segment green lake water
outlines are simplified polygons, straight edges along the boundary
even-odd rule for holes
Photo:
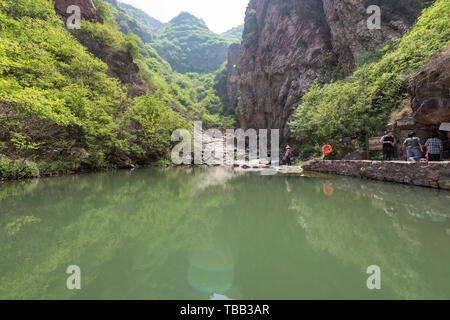
[[[0,299],[210,299],[218,295],[233,299],[450,299],[450,192],[348,178],[316,175],[306,176],[265,176],[258,173],[237,173],[224,168],[167,168],[80,175],[0,184]],[[68,290],[66,268],[72,265],[79,266],[81,271],[81,290]],[[368,290],[366,283],[368,278],[367,267],[377,265],[381,270],[381,290]]]

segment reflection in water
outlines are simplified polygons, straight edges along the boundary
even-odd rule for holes
[[[289,194],[290,193],[292,192],[292,188],[291,185],[287,179],[285,181],[286,186],[286,190]]]
[[[444,216],[432,214],[430,214],[431,218],[433,222],[441,223],[446,222],[447,218]]]
[[[231,170],[220,168],[167,168],[93,174],[0,184],[0,299],[209,299],[213,298],[254,299],[419,299],[423,298],[450,299],[450,254],[448,248],[450,244],[450,200],[448,192],[430,189],[322,175],[309,177],[263,176],[258,173],[235,173]],[[65,270],[72,264],[80,266],[82,273],[82,291],[67,291]],[[382,271],[382,291],[368,291],[366,268],[371,265],[379,265]],[[332,191],[332,196],[325,195],[324,184]]]
[[[278,173],[277,170],[270,168],[262,168],[264,169],[260,169],[260,171],[259,171],[262,176],[272,176],[277,174]]]
[[[354,194],[370,198],[375,206],[392,210],[402,211],[406,210],[413,217],[424,218],[426,214],[431,217],[436,216],[446,217],[450,218],[450,210],[448,210],[450,203],[450,199],[447,197],[448,191],[428,188],[419,188],[407,185],[402,185],[364,180],[359,180],[351,178],[340,177],[332,180],[322,179],[318,180],[325,184],[341,190],[350,194]]]
[[[389,217],[393,217],[394,213],[395,215],[394,208],[392,207],[384,207],[383,210],[386,214]]]
[[[214,293],[212,297],[211,296],[210,300],[233,300],[223,295],[218,294]]]
[[[230,250],[225,245],[221,244],[208,242],[208,243],[196,248],[193,253],[189,261],[188,282],[191,287],[203,293],[225,293],[232,288],[234,279],[234,265]]]
[[[360,270],[372,264],[379,265],[383,272],[383,281],[398,297],[411,298],[450,297],[448,283],[440,283],[438,279],[443,279],[449,276],[450,256],[446,248],[450,243],[444,236],[444,229],[440,229],[434,224],[419,223],[427,215],[431,216],[430,222],[440,222],[445,223],[450,203],[446,197],[446,191],[410,187],[345,178],[321,181],[334,186],[335,197],[326,200],[318,195],[294,199],[291,208],[298,213],[298,221],[306,233],[308,240],[318,250],[327,252],[337,257],[345,263],[356,265]],[[392,223],[378,214],[380,208]]]
[[[223,167],[213,167],[206,171],[202,171],[199,178],[196,186],[196,190],[200,191],[209,188],[207,187],[220,186],[225,187],[226,183],[237,175],[234,172],[231,168]]]
[[[323,186],[323,193],[328,196],[332,196],[334,194],[334,190],[333,186],[327,183],[326,182]]]

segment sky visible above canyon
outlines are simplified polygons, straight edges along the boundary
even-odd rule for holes
[[[209,28],[216,33],[221,33],[244,23],[245,13],[249,0],[229,0],[225,1],[221,0],[166,0],[162,1],[150,0],[118,0],[134,6],[145,11],[151,16],[163,22],[167,22],[183,11],[188,12],[199,18],[203,19]]]

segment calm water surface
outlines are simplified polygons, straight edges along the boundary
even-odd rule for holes
[[[209,299],[217,294],[236,299],[450,299],[450,192],[338,177],[316,176],[266,176],[256,173],[239,174],[223,168],[170,168],[83,175],[0,184],[0,299]],[[382,290],[367,290],[367,267],[378,264],[382,273]],[[68,291],[66,268],[74,264],[81,268],[81,290]]]

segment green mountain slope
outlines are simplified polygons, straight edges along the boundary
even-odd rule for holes
[[[177,128],[188,127],[192,120],[204,119],[206,126],[226,126],[232,119],[224,119],[218,114],[212,115],[206,107],[215,96],[208,81],[196,75],[188,76],[173,73],[170,67],[154,50],[135,35],[125,36],[116,24],[109,4],[101,0],[94,0],[105,24],[82,21],[82,28],[71,33],[66,29],[62,20],[55,13],[52,2],[45,0],[0,0],[0,179],[31,177],[41,174],[110,168],[150,163],[166,157],[173,144],[170,140],[171,133]],[[142,79],[145,92],[130,95],[124,80],[113,76],[111,70],[116,65],[103,62],[94,55],[104,58],[98,48],[103,48],[108,57],[130,57],[138,75]],[[77,39],[88,44],[89,51]]]
[[[235,27],[221,34],[224,37],[233,43],[241,43],[244,29],[244,25],[240,25],[240,26]]]
[[[118,2],[118,6],[122,9],[132,18],[146,26],[154,33],[158,33],[163,28],[165,24],[147,14],[147,13],[139,9],[134,7],[131,5],[120,2]]]
[[[229,42],[227,39],[210,31],[203,21],[195,17],[188,13],[184,12],[169,22],[160,32],[156,41],[152,44],[162,58],[168,61],[174,70],[181,73],[194,72],[203,73],[216,71],[226,61]]]
[[[120,31],[126,35],[134,34],[140,37],[144,43],[148,43],[154,40],[154,34],[156,31],[152,24],[145,22],[149,19],[154,19],[150,17],[143,17],[141,18],[139,14],[135,14],[135,10],[139,10],[127,5],[123,6],[124,4],[120,3],[116,6],[114,0],[105,0],[111,4],[110,9],[114,16],[115,20],[120,28]],[[141,16],[144,16],[145,12],[142,12]],[[134,16],[130,15],[134,13]],[[156,22],[160,21],[155,20]]]
[[[137,34],[130,33],[139,46],[139,49],[142,55],[135,61],[139,64],[141,72],[146,79],[161,92],[164,92],[164,99],[168,100],[175,97],[176,105],[172,107],[177,111],[191,119],[203,120],[204,124],[208,127],[231,127],[234,122],[234,113],[230,111],[225,101],[218,91],[217,86],[218,80],[217,75],[219,71],[212,73],[204,73],[200,74],[193,72],[182,74],[173,71],[169,63],[160,57],[154,48],[154,43],[146,44],[144,39]],[[120,19],[116,13],[119,10],[110,4],[109,9],[118,24]],[[195,25],[205,25],[202,21],[192,16],[191,23]]]

